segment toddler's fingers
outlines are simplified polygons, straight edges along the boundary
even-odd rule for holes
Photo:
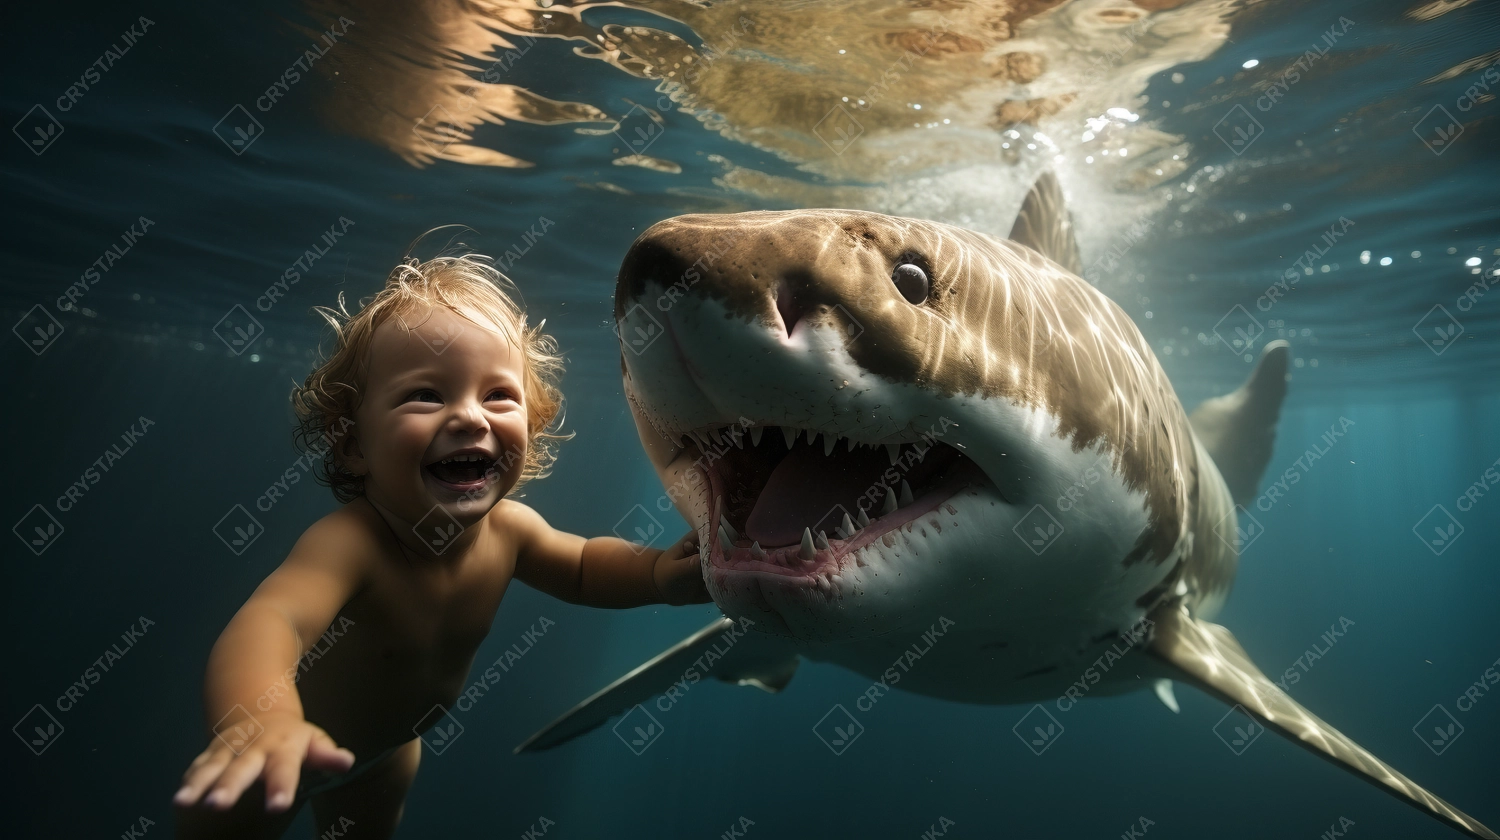
[[[229,751],[209,749],[199,756],[184,774],[183,784],[173,797],[174,804],[181,806],[188,806],[196,803],[203,794],[218,778],[233,757]]]
[[[348,770],[354,765],[355,757],[351,751],[339,747],[327,733],[318,728],[313,734],[307,749],[306,764],[322,770],[341,772]]]
[[[256,749],[248,751],[235,759],[223,773],[205,799],[205,804],[224,811],[231,807],[245,790],[260,776],[265,764],[266,757],[263,751]]]
[[[303,758],[307,751],[308,738],[299,735],[287,739],[277,749],[266,756],[264,771],[265,787],[265,808],[268,813],[278,813],[286,810],[292,803],[300,775]]]

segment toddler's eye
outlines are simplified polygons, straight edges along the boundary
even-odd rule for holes
[[[420,389],[408,396],[407,401],[414,401],[440,403],[441,399],[437,393],[430,389]]]
[[[500,389],[496,389],[487,397],[487,401],[517,401],[515,396],[508,391]]]

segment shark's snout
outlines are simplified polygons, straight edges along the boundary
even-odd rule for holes
[[[823,215],[767,212],[724,216],[690,215],[670,219],[651,227],[636,241],[622,262],[615,295],[617,319],[639,304],[663,323],[682,302],[714,301],[730,316],[758,323],[776,335],[790,339],[804,323],[834,326],[854,342],[870,328],[894,315],[910,318],[919,313],[895,311],[898,303],[912,306],[892,279],[903,262],[925,261],[896,225],[871,222],[871,214]]]

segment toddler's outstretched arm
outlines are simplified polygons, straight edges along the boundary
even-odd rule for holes
[[[263,581],[222,632],[210,655],[205,682],[205,712],[219,735],[189,767],[173,803],[190,807],[209,791],[204,804],[227,810],[256,779],[264,777],[267,811],[283,811],[292,803],[303,764],[337,773],[353,766],[354,754],[337,746],[324,730],[307,722],[293,681],[297,664],[305,650],[304,640],[317,639],[356,592],[364,578],[364,564],[373,553],[351,510],[345,508],[317,522],[302,535],[283,564]],[[250,717],[264,729],[256,731]]]
[[[551,528],[539,514],[521,503],[503,501],[506,525],[517,533],[518,547],[515,576],[529,585],[565,601],[599,607],[622,608],[659,603],[678,605],[709,602],[697,552],[697,534],[690,532],[665,550],[643,547],[611,536],[588,539]]]

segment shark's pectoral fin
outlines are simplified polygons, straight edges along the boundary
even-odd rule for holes
[[[1053,172],[1048,169],[1037,179],[1025,198],[1009,236],[1010,240],[1034,249],[1076,275],[1083,273],[1082,262],[1071,220],[1061,188]]]
[[[1289,346],[1285,340],[1276,340],[1265,345],[1255,368],[1245,383],[1234,392],[1206,400],[1193,411],[1189,418],[1192,427],[1224,479],[1236,504],[1246,504],[1257,495],[1259,483],[1271,456],[1279,414],[1287,389]]]
[[[1300,705],[1263,675],[1226,627],[1191,618],[1180,606],[1163,607],[1151,616],[1155,622],[1153,636],[1146,650],[1152,656],[1171,665],[1182,680],[1241,708],[1260,722],[1308,749],[1475,838],[1498,838],[1493,831],[1410,780]]]
[[[739,624],[728,618],[721,618],[654,657],[581,702],[515,748],[515,753],[548,749],[586,733],[633,707],[669,690],[675,684],[690,686],[709,676],[778,693],[791,679],[799,661],[796,652],[784,641],[748,629],[749,620]]]

